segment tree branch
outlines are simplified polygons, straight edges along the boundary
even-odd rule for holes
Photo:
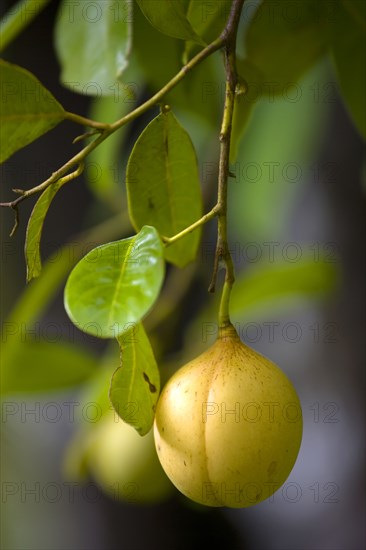
[[[0,207],[9,207],[16,211],[16,222],[12,232],[12,236],[18,225],[18,207],[19,203],[34,194],[41,192],[64,176],[76,165],[80,164],[89,154],[112,134],[126,124],[136,119],[161,101],[167,93],[173,89],[192,69],[213,53],[223,47],[225,40],[222,35],[195,56],[159,91],[141,105],[126,115],[112,124],[107,124],[99,123],[75,114],[67,112],[66,118],[75,122],[92,127],[100,131],[100,135],[69,160],[46,180],[39,185],[27,191],[19,190],[14,190],[22,195],[13,201],[0,203]]]
[[[163,239],[167,246],[176,241],[218,215],[218,235],[213,276],[209,290],[214,292],[217,273],[221,258],[225,261],[227,271],[226,276],[226,283],[231,286],[234,280],[234,273],[233,266],[227,243],[227,181],[229,173],[229,161],[231,126],[237,81],[235,52],[237,31],[244,0],[233,0],[231,9],[226,26],[220,36],[185,64],[179,72],[162,88],[155,94],[141,105],[120,119],[111,124],[97,122],[73,113],[67,112],[65,118],[72,121],[92,128],[98,132],[99,136],[70,159],[47,179],[39,185],[29,190],[13,189],[21,195],[13,201],[0,203],[1,207],[11,207],[15,212],[15,222],[11,235],[13,235],[19,224],[18,204],[27,198],[44,190],[67,175],[69,171],[77,165],[81,165],[86,157],[107,138],[121,127],[137,118],[162,101],[165,95],[181,82],[192,69],[212,54],[225,46],[226,88],[226,93],[223,118],[220,136],[220,155],[218,189],[218,201],[216,206],[199,220],[173,237],[164,237]],[[78,170],[72,174],[72,179],[78,175]]]

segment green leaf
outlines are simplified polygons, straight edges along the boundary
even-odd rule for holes
[[[137,0],[138,5],[146,18],[154,27],[162,33],[175,38],[186,40],[193,40],[204,46],[205,44],[195,32],[188,20],[186,14],[186,4],[185,0]]]
[[[1,99],[0,104],[0,139],[1,145],[0,162],[4,162],[15,152],[29,144],[61,122],[65,116],[65,111],[53,96],[32,73],[16,65],[0,60]]]
[[[132,222],[137,231],[144,224],[154,225],[161,235],[170,237],[181,231],[201,217],[202,213],[202,203],[196,154],[190,138],[172,113],[168,111],[160,114],[147,126],[138,139],[133,149],[128,163],[126,177],[129,211]],[[166,259],[175,264],[182,267],[194,259],[198,248],[201,230],[197,230],[166,249]]]
[[[112,338],[124,333],[130,328],[130,323],[138,323],[150,309],[159,295],[164,276],[164,270],[163,247],[159,236],[155,228],[144,226],[138,234],[132,237],[103,245],[92,250],[75,266],[68,279],[65,290],[64,301],[66,310],[71,320],[83,331],[101,338]]]
[[[123,72],[127,66],[131,46],[132,8],[133,3],[129,0],[98,0],[89,3],[79,2],[71,3],[67,0],[63,0],[60,6],[55,29],[55,46],[62,67],[61,80],[64,85],[77,92],[87,95],[114,95],[122,89],[119,81]]]
[[[158,367],[147,335],[142,324],[140,323],[118,339],[121,351],[121,366],[115,372],[111,380],[110,399],[115,410],[124,421],[130,424],[143,436],[149,432],[153,424],[156,405],[160,390],[160,377]]]
[[[298,80],[307,69],[326,51],[326,18],[327,2],[320,3],[315,0],[299,0],[295,3],[291,0],[279,0],[275,2],[271,0],[263,0],[253,18],[245,35],[245,41],[246,55],[249,61],[263,73],[265,80],[263,93],[269,95],[278,94]]]
[[[25,254],[27,270],[27,282],[40,275],[42,268],[40,250],[40,242],[44,221],[51,203],[55,195],[61,186],[63,184],[59,181],[48,187],[42,194],[37,201],[30,216],[27,227],[25,243]]]
[[[42,392],[61,389],[81,384],[96,372],[98,363],[95,357],[80,347],[59,342],[20,342],[10,356],[5,355],[2,359],[2,375],[1,394],[8,394]]]
[[[366,139],[366,104],[365,100],[366,92],[366,76],[365,72],[366,58],[365,21],[366,4],[363,2],[355,2],[351,3],[347,2],[346,6],[339,5],[337,16],[331,20],[330,29],[330,42],[333,59],[341,89],[342,95],[349,110],[352,118],[361,135]],[[349,6],[349,10],[344,8]]]

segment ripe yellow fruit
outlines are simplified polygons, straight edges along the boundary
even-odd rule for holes
[[[165,386],[158,402],[154,427],[155,444],[160,461],[167,475],[180,491],[194,501],[209,506],[225,506],[239,508],[254,505],[272,495],[287,480],[296,460],[302,439],[302,418],[300,402],[294,388],[286,376],[276,365],[241,342],[233,326],[229,325],[221,330],[215,343],[201,355],[177,371]]]

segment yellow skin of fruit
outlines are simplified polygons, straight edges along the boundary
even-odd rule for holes
[[[168,477],[181,492],[192,500],[207,506],[222,506],[240,508],[254,505],[271,496],[287,479],[296,461],[302,438],[302,417],[299,399],[291,383],[282,371],[273,363],[241,342],[233,326],[229,325],[221,330],[215,343],[205,352],[178,370],[166,384],[158,401],[154,427],[155,444],[160,461]]]

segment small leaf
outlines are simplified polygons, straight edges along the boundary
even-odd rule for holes
[[[29,219],[26,233],[25,246],[25,252],[27,271],[27,282],[40,275],[42,269],[40,251],[40,242],[44,221],[51,203],[55,195],[61,186],[61,182],[56,182],[47,188],[38,199],[33,209]]]
[[[75,266],[68,279],[65,290],[64,301],[66,310],[71,320],[83,331],[101,338],[112,338],[124,333],[130,328],[130,323],[138,323],[150,309],[159,295],[164,276],[164,269],[163,248],[159,235],[153,227],[144,226],[138,234],[132,237],[103,245],[92,250]]]
[[[98,363],[95,357],[80,347],[58,342],[20,342],[12,352],[11,356],[6,355],[2,359],[2,375],[1,394],[9,394],[53,391],[81,384],[96,372]]]
[[[110,392],[110,399],[115,410],[124,421],[131,425],[143,436],[149,432],[153,424],[156,404],[160,393],[160,375],[150,342],[142,324],[140,323],[118,339],[121,351],[121,366],[115,372],[112,378]]]
[[[119,80],[128,63],[128,58],[131,46],[132,8],[133,4],[131,0],[98,0],[89,3],[79,2],[71,3],[67,0],[63,0],[60,6],[55,31],[55,46],[62,68],[61,80],[64,85],[84,95],[115,95],[119,90],[120,85]]]
[[[32,73],[16,65],[0,60],[1,99],[0,104],[0,139],[1,145],[0,162],[4,162],[15,152],[29,144],[64,120],[64,109],[51,94]]]
[[[186,40],[193,40],[204,46],[205,44],[202,39],[196,34],[188,20],[186,14],[186,4],[185,0],[137,0],[138,5],[146,18],[154,27],[162,33],[175,38]]]
[[[337,17],[333,18],[330,25],[331,30],[330,35],[330,42],[334,62],[343,97],[355,124],[362,136],[366,139],[366,105],[365,101],[366,91],[366,77],[365,73],[366,59],[365,30],[365,18],[366,4],[363,2],[347,2],[346,6],[349,7],[349,10],[340,5],[338,7]]]
[[[145,129],[138,139],[133,149],[128,163],[126,177],[129,211],[132,222],[137,231],[144,224],[154,225],[160,234],[169,237],[176,234],[200,218],[202,214],[202,203],[196,154],[189,136],[170,111],[159,114]],[[200,237],[200,230],[197,230],[166,249],[165,255],[167,260],[181,267],[193,260],[196,254]]]
[[[262,72],[265,78],[263,93],[271,95],[280,93],[299,79],[302,75],[326,50],[326,16],[327,2],[321,3],[314,0],[299,0],[295,3],[291,0],[279,0],[275,2],[271,0],[263,0],[253,18],[245,35],[246,58]]]

